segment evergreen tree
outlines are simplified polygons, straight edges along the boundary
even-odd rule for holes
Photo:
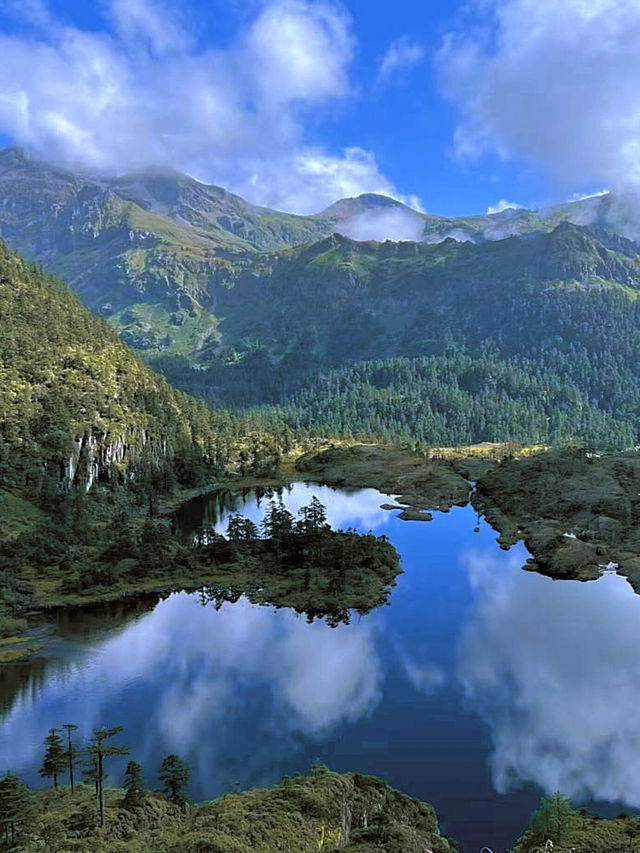
[[[293,530],[293,517],[284,505],[281,498],[278,502],[271,500],[262,522],[262,531],[264,536],[279,541],[284,541],[289,538]]]
[[[80,764],[84,782],[94,786],[96,796],[97,798],[99,793],[98,770],[97,756],[87,749],[85,756],[85,760]]]
[[[228,537],[231,541],[238,542],[246,542],[255,541],[259,535],[257,526],[249,519],[244,517],[237,513],[233,513],[229,518],[227,530]]]
[[[0,823],[3,827],[5,844],[8,849],[12,849],[22,833],[24,826],[28,823],[31,813],[30,793],[27,785],[14,774],[10,772],[0,781]]]
[[[187,786],[189,781],[189,770],[187,765],[175,754],[170,754],[163,759],[159,773],[159,778],[163,785],[163,790],[168,799],[175,803],[183,804],[186,800],[184,794],[184,790]]]
[[[144,791],[141,765],[134,761],[129,761],[124,776],[124,786],[126,793],[124,799],[124,804],[127,809],[132,809],[140,805],[144,799]]]
[[[531,840],[543,845],[548,839],[558,844],[566,840],[570,832],[574,810],[571,806],[570,800],[559,792],[542,797],[540,806],[531,819],[530,828]]]
[[[115,727],[95,729],[89,748],[89,753],[95,760],[95,767],[97,794],[100,812],[100,827],[104,826],[105,822],[104,791],[103,785],[105,776],[104,767],[104,760],[115,755],[127,755],[129,751],[125,748],[106,743],[106,741],[118,734],[124,729],[121,725]]]
[[[42,777],[53,779],[54,787],[58,787],[58,776],[66,770],[67,766],[67,756],[64,749],[62,740],[57,729],[51,728],[45,740],[46,750],[42,766],[39,772]]]
[[[74,766],[78,763],[77,752],[72,740],[72,732],[76,731],[78,727],[74,724],[65,724],[61,727],[67,731],[67,741],[66,758],[67,758],[71,790],[73,794],[74,791]]]

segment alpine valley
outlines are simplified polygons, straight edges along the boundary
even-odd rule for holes
[[[314,216],[298,216],[257,207],[218,187],[204,185],[184,175],[159,170],[108,179],[72,174],[29,158],[17,148],[0,152],[0,233],[7,245],[65,280],[89,309],[106,319],[126,342],[176,386],[217,407],[263,407],[262,417],[284,419],[292,429],[405,438],[433,444],[504,440],[565,442],[575,438],[597,446],[626,447],[636,444],[640,391],[636,368],[640,362],[640,246],[633,241],[622,201],[605,194],[540,211],[508,209],[494,215],[449,219],[417,212],[392,199],[372,194],[339,201]]]
[[[636,773],[637,718],[619,697],[618,669],[629,671],[628,706],[637,706],[640,545],[640,249],[624,202],[606,193],[544,210],[507,209],[495,214],[452,219],[419,212],[389,197],[372,194],[340,200],[314,215],[302,216],[257,207],[223,189],[165,169],[112,177],[72,174],[8,147],[0,158],[0,774],[0,851],[104,853],[312,853],[466,853],[486,842],[523,853],[640,850],[640,818],[619,811],[640,804]],[[575,809],[566,794],[594,806],[600,817]],[[158,765],[162,792],[144,782]]]

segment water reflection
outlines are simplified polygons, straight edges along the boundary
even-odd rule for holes
[[[327,521],[335,530],[353,527],[362,532],[381,532],[389,526],[393,515],[380,509],[380,504],[386,499],[374,489],[348,490],[339,490],[317,484],[294,483],[291,487],[254,489],[235,492],[221,490],[195,499],[182,507],[175,517],[177,526],[187,538],[194,530],[213,529],[220,534],[225,534],[229,516],[236,511],[258,524],[263,518],[267,501],[276,496],[281,496],[289,511],[296,516],[301,508],[309,503],[312,496],[317,496],[327,509]]]
[[[244,599],[217,612],[201,606],[197,597],[178,593],[160,604],[154,612],[101,643],[66,668],[51,675],[43,687],[37,704],[20,699],[6,718],[0,736],[2,764],[14,768],[31,768],[38,760],[43,732],[58,720],[76,720],[85,734],[96,725],[123,723],[136,731],[136,758],[153,766],[158,755],[177,751],[202,771],[195,787],[204,791],[210,788],[212,768],[224,766],[234,739],[246,751],[247,736],[269,740],[270,753],[289,749],[291,736],[298,733],[314,739],[325,736],[342,723],[353,721],[368,713],[380,699],[381,670],[375,647],[376,621],[372,620],[333,629],[321,622],[309,625],[290,612],[252,606]],[[255,698],[259,695],[260,716],[256,715]],[[247,726],[247,710],[252,720]]]
[[[490,761],[497,790],[505,791],[526,781],[533,781],[546,791],[559,790],[580,800],[591,798],[640,806],[640,611],[640,601],[623,578],[609,574],[592,583],[558,582],[496,564],[489,554],[474,553],[466,558],[474,593],[474,605],[459,645],[458,675],[467,698],[490,725],[494,745]]]
[[[522,545],[505,554],[495,545],[495,532],[477,520],[471,507],[438,514],[430,525],[403,522],[378,507],[388,499],[371,489],[348,495],[321,487],[298,484],[282,496],[292,512],[316,494],[327,505],[332,525],[387,533],[401,555],[404,570],[388,606],[335,630],[320,621],[310,625],[290,611],[250,605],[247,600],[202,607],[197,596],[180,594],[132,612],[112,612],[93,635],[88,614],[60,625],[60,654],[50,669],[32,672],[29,684],[20,675],[18,695],[0,726],[0,772],[9,766],[37,785],[42,740],[50,726],[74,720],[86,736],[94,725],[124,724],[126,740],[152,786],[162,756],[177,751],[192,768],[191,794],[197,801],[233,788],[274,783],[284,774],[305,770],[317,755],[338,770],[358,770],[384,776],[396,787],[436,804],[444,830],[462,841],[464,850],[475,850],[488,841],[496,851],[508,847],[523,828],[543,789],[640,805],[640,717],[635,713],[640,701],[640,600],[621,577],[607,576],[594,583],[558,582],[520,570],[528,555]],[[206,513],[210,524],[224,530],[230,505],[191,505],[195,527]],[[258,522],[267,504],[246,499],[243,512]],[[117,781],[123,768],[113,764]]]

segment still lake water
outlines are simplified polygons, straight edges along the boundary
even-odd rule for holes
[[[254,606],[243,599],[218,610],[185,593],[59,617],[47,659],[0,676],[0,773],[10,768],[37,787],[43,740],[49,727],[75,721],[86,736],[93,726],[123,724],[121,740],[144,767],[148,786],[154,787],[161,757],[177,751],[191,765],[191,798],[202,801],[233,789],[274,784],[284,775],[307,770],[316,757],[338,771],[356,770],[381,776],[402,791],[435,804],[443,832],[461,840],[465,853],[489,844],[497,853],[511,846],[544,792],[558,789],[610,816],[640,805],[640,601],[623,578],[608,574],[592,583],[558,582],[521,570],[528,554],[521,544],[504,553],[496,544],[494,531],[469,508],[434,514],[433,523],[404,522],[379,506],[390,499],[371,489],[349,492],[297,483],[282,495],[292,513],[316,495],[325,503],[332,526],[387,534],[400,553],[404,570],[387,606],[334,629],[322,622],[309,623],[291,611]],[[242,498],[199,499],[180,514],[183,526],[206,523],[224,532],[230,504],[257,522],[267,505],[251,494]],[[120,785],[125,760],[113,760],[111,781]]]

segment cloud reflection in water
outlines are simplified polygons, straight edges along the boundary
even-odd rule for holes
[[[559,790],[573,797],[625,802],[640,807],[640,601],[623,578],[611,574],[591,583],[559,582],[514,569],[522,562],[515,554],[513,567],[494,561],[489,553],[467,554],[467,564],[475,598],[470,618],[460,638],[457,674],[469,702],[480,712],[490,726],[494,747],[491,762],[494,782],[499,791],[510,790],[525,781],[533,781],[547,791]]]
[[[249,738],[269,741],[269,762],[273,762],[279,751],[290,749],[292,737],[321,738],[343,723],[356,721],[376,707],[381,695],[381,668],[375,648],[376,618],[333,629],[320,621],[310,625],[290,611],[254,606],[242,599],[234,605],[226,604],[217,612],[210,606],[202,607],[197,597],[178,593],[160,604],[154,611],[94,647],[57,676],[48,679],[36,703],[28,696],[18,701],[4,722],[0,734],[2,764],[17,769],[34,769],[42,754],[40,745],[49,727],[72,719],[80,723],[85,735],[93,726],[117,723],[126,708],[126,740],[139,762],[153,764],[161,753],[180,752],[210,777],[215,762],[228,757],[230,739],[244,739],[249,716]],[[251,697],[260,690],[260,714],[256,714]],[[253,762],[261,760],[257,749]]]

